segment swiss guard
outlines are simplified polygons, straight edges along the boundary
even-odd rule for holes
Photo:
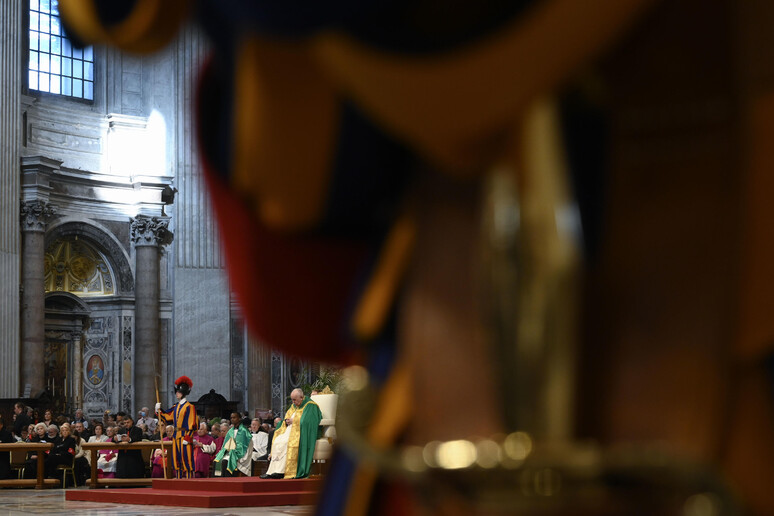
[[[193,439],[198,426],[195,408],[186,398],[193,386],[192,380],[186,376],[181,376],[174,383],[175,394],[178,401],[174,406],[166,410],[161,410],[161,404],[157,403],[155,408],[160,420],[169,425],[173,426],[175,430],[173,436],[172,446],[173,454],[173,465],[176,478],[194,478],[195,472],[194,450]]]

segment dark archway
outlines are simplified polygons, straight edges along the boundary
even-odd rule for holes
[[[56,311],[71,314],[74,316],[87,317],[91,311],[88,305],[80,297],[68,292],[48,292],[45,296],[45,305],[47,313]]]
[[[45,295],[45,373],[45,390],[51,401],[47,408],[54,410],[55,415],[62,413],[70,413],[74,404],[80,402],[83,393],[80,388],[83,350],[82,345],[83,334],[89,326],[91,309],[84,301],[74,294],[63,292],[50,292]]]

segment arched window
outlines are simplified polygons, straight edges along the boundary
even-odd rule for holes
[[[57,239],[47,249],[45,255],[45,284],[46,292],[58,291],[71,293],[81,297],[113,295],[115,290],[114,275],[105,256],[93,247],[76,236]]]
[[[75,49],[63,32],[58,9],[58,0],[30,0],[29,17],[29,50],[28,83],[30,89],[90,100],[94,99],[94,64],[93,47]]]

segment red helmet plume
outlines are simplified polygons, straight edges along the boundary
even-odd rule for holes
[[[189,395],[190,391],[193,386],[193,381],[188,377],[184,375],[175,380],[175,391],[180,392],[184,395]]]

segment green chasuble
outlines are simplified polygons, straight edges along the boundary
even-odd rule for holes
[[[287,459],[285,474],[285,478],[304,478],[309,475],[322,415],[318,405],[306,396],[299,408],[292,404],[286,412],[285,419],[289,419],[300,410],[301,414],[300,423],[291,425],[290,435],[288,440]],[[288,430],[284,421],[275,432],[275,438]]]
[[[228,432],[225,438],[221,449],[214,460],[217,463],[216,467],[220,466],[220,462],[227,450],[230,454],[226,465],[228,472],[233,473],[237,468],[237,462],[244,457],[249,447],[252,447],[252,437],[250,431],[241,424],[240,424],[235,436],[235,429],[231,428]]]
[[[318,405],[307,396],[302,403],[303,411],[300,424],[300,437],[297,468],[295,478],[304,478],[309,475],[317,438],[319,433],[319,424],[322,418],[322,415]]]

